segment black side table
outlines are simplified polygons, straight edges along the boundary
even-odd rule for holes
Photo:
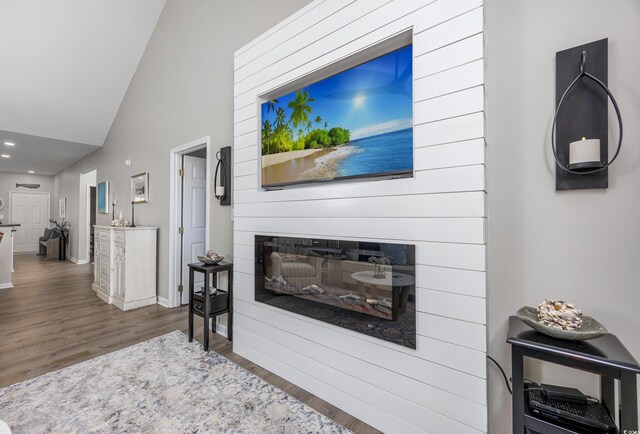
[[[507,341],[511,346],[512,353],[513,409],[513,433],[525,433],[525,427],[543,433],[578,433],[569,427],[542,419],[530,414],[525,404],[523,361],[525,356],[593,373],[600,376],[600,400],[615,417],[616,406],[614,380],[619,380],[620,397],[619,402],[619,428],[621,433],[638,433],[638,414],[637,381],[636,375],[640,373],[640,366],[634,358],[615,335],[609,334],[586,341],[570,341],[553,338],[537,332],[516,317],[510,316]]]
[[[215,334],[216,328],[215,318],[219,315],[227,313],[227,334],[230,341],[232,340],[233,312],[233,263],[221,262],[213,266],[200,263],[196,263],[188,264],[189,270],[189,325],[188,338],[190,343],[193,339],[194,329],[194,313],[204,319],[204,331],[203,342],[204,350],[208,352],[209,346],[209,322],[213,317],[213,331]],[[209,290],[211,282],[217,289],[217,273],[228,271],[228,286],[227,291],[217,295],[211,295]],[[200,272],[204,274],[204,290],[201,295],[199,292],[194,292],[194,276],[195,272]]]
[[[65,261],[67,256],[67,236],[63,230],[60,237],[59,247],[59,251],[58,260],[61,261]]]

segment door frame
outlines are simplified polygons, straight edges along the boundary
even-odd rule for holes
[[[49,221],[51,218],[51,207],[50,192],[25,191],[9,190],[9,205],[10,219],[13,224],[13,194],[31,194],[46,195],[47,199],[47,215],[45,228],[49,228],[51,224]],[[15,242],[14,244],[14,250],[15,248]]]
[[[93,168],[80,173],[79,180],[79,203],[78,226],[78,257],[69,259],[78,265],[86,264],[90,262],[90,229],[89,225],[90,219],[90,187],[97,185],[97,168]],[[94,171],[96,183],[91,183],[85,178]]]
[[[180,302],[177,289],[179,282],[179,274],[181,266],[178,259],[180,255],[180,236],[178,229],[180,222],[180,208],[181,180],[178,172],[181,166],[181,159],[182,155],[205,148],[207,153],[206,160],[206,174],[205,207],[206,213],[205,220],[205,247],[210,243],[210,209],[211,201],[210,197],[211,181],[211,144],[210,135],[170,149],[170,165],[169,169],[170,179],[170,197],[169,212],[170,216],[169,245],[169,296],[168,300],[158,297],[158,304],[167,307],[180,307]],[[189,290],[185,284],[184,291]]]

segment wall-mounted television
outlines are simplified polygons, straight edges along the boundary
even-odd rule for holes
[[[413,176],[413,108],[412,85],[413,80],[412,45],[409,44],[323,79],[281,95],[270,95],[261,105],[261,123],[262,187],[267,189],[299,184],[363,178],[383,177],[388,178]]]

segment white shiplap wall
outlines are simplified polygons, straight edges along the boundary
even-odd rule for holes
[[[483,100],[483,1],[475,0],[317,0],[235,53],[234,227],[235,297],[234,351],[385,432],[474,433],[487,432],[485,300],[485,154]],[[407,179],[322,185],[268,192],[259,188],[258,96],[409,29],[413,29],[414,59],[414,108],[415,178]],[[254,234],[266,234],[415,243],[417,267],[417,350],[410,349],[254,302]]]

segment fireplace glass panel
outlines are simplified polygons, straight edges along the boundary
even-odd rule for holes
[[[255,284],[255,300],[279,308],[415,349],[416,336],[415,305],[415,246],[407,244],[302,238],[256,235],[255,240],[256,279]]]

